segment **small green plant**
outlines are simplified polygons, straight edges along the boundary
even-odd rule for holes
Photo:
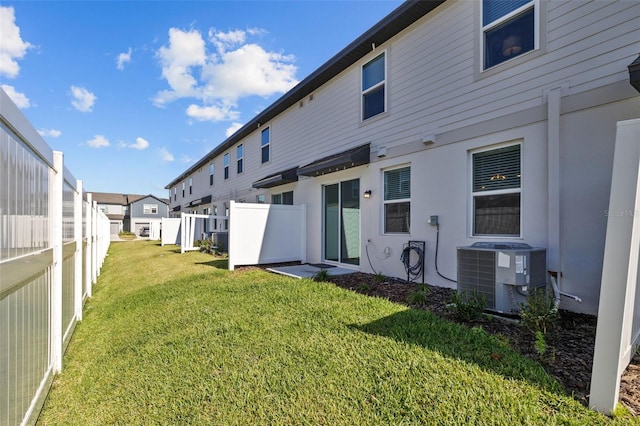
[[[197,242],[197,243],[201,251],[206,253],[210,253],[212,250],[212,244],[211,240],[207,239],[204,239]]]
[[[323,268],[322,268],[313,276],[313,280],[317,282],[325,282],[329,280],[329,276],[330,276],[327,270]]]
[[[534,343],[537,354],[541,357],[546,353],[547,349],[547,343],[544,335],[541,331],[537,331],[535,334],[535,343]]]
[[[549,333],[554,331],[557,322],[559,318],[559,314],[554,304],[553,296],[544,288],[530,292],[526,304],[520,304],[520,313],[521,321],[530,332],[535,336],[539,331],[545,336]]]
[[[373,280],[373,281],[377,283],[381,283],[386,281],[386,277],[380,272],[378,272],[374,275]]]
[[[366,293],[370,291],[371,290],[371,286],[369,283],[365,282],[361,283],[357,286],[357,291],[361,293]]]
[[[475,289],[471,292],[466,291],[454,293],[452,302],[454,305],[457,318],[464,322],[470,322],[476,320],[482,316],[487,304],[485,294],[479,294]]]
[[[417,286],[416,290],[408,295],[407,300],[410,305],[417,305],[419,306],[424,304],[427,300],[430,293],[430,288],[425,284]]]

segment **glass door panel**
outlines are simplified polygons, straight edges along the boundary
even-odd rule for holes
[[[324,251],[324,259],[349,264],[359,265],[360,256],[360,219],[359,179],[323,186]]]

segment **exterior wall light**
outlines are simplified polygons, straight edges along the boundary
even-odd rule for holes
[[[367,199],[371,197],[372,191],[370,190],[366,190],[363,195],[363,197]]]

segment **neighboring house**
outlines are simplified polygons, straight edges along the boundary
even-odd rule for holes
[[[110,221],[111,227],[111,234],[117,234],[122,231],[134,232],[138,236],[143,227],[149,227],[152,222],[160,223],[162,217],[169,217],[169,211],[168,200],[159,198],[152,195],[143,195],[108,193],[92,192],[92,199],[97,202],[98,209],[106,214]]]
[[[547,269],[557,272],[560,289],[583,300],[562,299],[564,309],[597,314],[617,121],[640,118],[640,100],[637,75],[628,68],[640,54],[640,1],[450,1],[407,1],[167,185],[172,212],[225,213],[230,201],[307,204],[307,261],[341,265],[398,277],[406,276],[400,255],[404,245],[413,240],[426,242],[426,283],[452,287],[457,273],[457,248],[481,241],[522,242],[547,249]]]

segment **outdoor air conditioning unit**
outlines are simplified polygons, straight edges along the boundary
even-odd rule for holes
[[[534,248],[527,244],[523,243],[478,242],[466,247],[457,247],[457,290],[460,295],[468,298],[475,294],[486,298],[486,309],[495,312],[505,314],[517,314],[520,309],[520,304],[525,304],[528,295],[535,289],[546,286],[547,282],[546,259],[546,248]]]

